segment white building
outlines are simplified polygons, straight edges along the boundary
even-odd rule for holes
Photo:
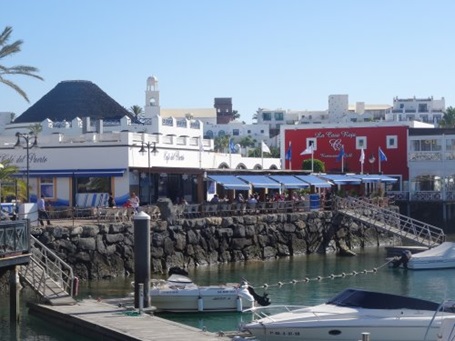
[[[401,99],[396,96],[393,100],[393,107],[392,112],[386,115],[386,120],[393,121],[412,121],[414,120],[437,125],[443,117],[445,109],[445,100],[443,96],[440,100],[433,99],[433,96],[426,98],[416,98],[415,96],[412,98],[407,98]]]
[[[203,201],[207,196],[206,174],[211,170],[222,169],[281,169],[280,160],[268,158],[247,158],[235,153],[215,153],[212,139],[203,139],[204,123],[192,117],[161,117],[159,94],[156,77],[147,78],[145,113],[137,121],[125,116],[105,119],[91,119],[87,117],[56,121],[47,118],[40,122],[34,122],[33,118],[42,112],[45,103],[49,108],[49,115],[56,115],[50,101],[54,90],[58,93],[61,87],[78,87],[90,95],[95,90],[101,92],[93,83],[81,81],[63,82],[24,113],[26,117],[22,117],[18,122],[6,125],[0,135],[0,162],[17,166],[23,179],[29,183],[30,197],[32,202],[42,194],[56,206],[95,206],[107,197],[107,192],[113,191],[117,204],[125,203],[132,191],[138,193],[142,203],[151,203],[164,196],[174,200],[184,197],[188,202]],[[31,125],[41,124],[42,130],[36,138],[38,148],[34,148],[35,137],[29,134]],[[85,100],[78,97],[77,103],[113,101],[105,98]],[[65,107],[71,112],[71,103],[65,103]],[[87,107],[87,114],[94,114]],[[58,97],[59,104],[65,99]],[[105,195],[88,195],[96,193]],[[18,141],[22,146],[17,148]]]

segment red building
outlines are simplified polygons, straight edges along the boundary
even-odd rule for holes
[[[333,127],[325,127],[286,126],[282,127],[284,139],[284,169],[302,170],[302,164],[304,160],[311,159],[311,154],[301,155],[302,152],[313,145],[313,157],[325,163],[325,173],[361,173],[362,169],[362,148],[364,152],[363,173],[392,175],[401,176],[402,180],[408,180],[407,149],[407,137],[409,126],[391,122],[371,123],[370,125],[341,127],[341,124]],[[290,159],[288,149],[291,148]],[[380,149],[383,153],[381,157]]]

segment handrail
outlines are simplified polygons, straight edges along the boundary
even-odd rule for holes
[[[56,297],[56,292],[46,284],[48,279],[57,284],[59,288],[65,292],[70,296],[73,296],[74,290],[74,278],[73,269],[57,255],[48,248],[33,236],[31,236],[31,251],[30,264],[27,266],[22,266],[20,270],[20,275],[29,282],[30,285],[45,298],[49,298]]]
[[[335,210],[346,214],[350,216],[364,221],[368,219],[370,223],[385,229],[400,236],[430,247],[436,246],[445,241],[445,235],[443,230],[437,227],[406,216],[392,210],[386,207],[381,207],[365,200],[352,197],[343,198],[336,196],[334,198]]]
[[[25,221],[5,221],[0,223],[0,256],[7,256],[10,254],[24,253],[28,253],[30,249],[29,232],[29,224]]]

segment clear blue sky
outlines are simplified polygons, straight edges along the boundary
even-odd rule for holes
[[[30,96],[30,104],[8,87],[0,84],[0,111],[11,111],[19,115],[63,80],[90,80],[123,106],[144,105],[144,94],[147,76],[158,76],[162,108],[211,108],[215,97],[232,97],[234,109],[240,113],[242,120],[248,122],[259,107],[301,110],[325,110],[329,94],[349,94],[349,103],[362,102],[369,104],[392,104],[393,97],[445,97],[447,106],[455,106],[454,46],[455,32],[455,1],[387,0],[377,1],[307,0],[190,0],[3,0],[1,15],[2,30],[7,26],[14,27],[11,41],[24,40],[22,51],[11,58],[3,58],[0,62],[3,66],[28,65],[37,67],[45,82],[21,76],[10,77]]]

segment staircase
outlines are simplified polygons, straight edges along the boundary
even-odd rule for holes
[[[30,254],[31,252],[30,263],[26,266],[21,266],[19,272],[20,277],[33,288],[35,292],[39,294],[45,301],[51,305],[69,305],[77,303],[73,297],[75,290],[75,279],[72,268],[43,244],[34,237],[30,235]]]
[[[363,223],[393,234],[419,245],[430,247],[436,246],[445,241],[445,235],[442,229],[422,222],[401,214],[397,212],[393,211],[386,207],[382,207],[369,201],[352,197],[343,198],[339,197],[334,197],[334,207],[337,212]]]

